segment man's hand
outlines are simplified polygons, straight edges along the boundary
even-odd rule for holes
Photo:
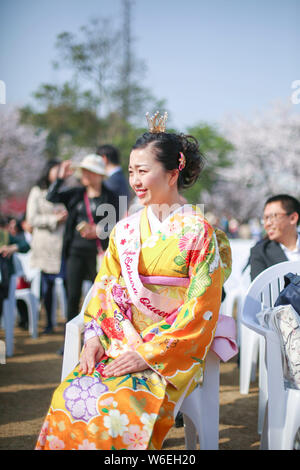
[[[64,160],[60,165],[58,173],[58,178],[65,179],[72,175],[74,173],[73,162],[70,160]]]

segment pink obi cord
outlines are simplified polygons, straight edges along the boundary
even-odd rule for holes
[[[140,279],[142,283],[147,284],[152,284],[163,285],[181,287],[188,287],[191,280],[187,277],[183,278],[178,277],[160,276],[145,276],[139,275]]]

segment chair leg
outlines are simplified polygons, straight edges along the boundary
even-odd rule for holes
[[[197,434],[196,429],[193,423],[193,422],[187,415],[183,414],[184,425],[185,435],[185,448],[188,450],[196,450],[197,448]]]
[[[12,304],[7,298],[3,303],[3,312],[5,328],[6,355],[8,357],[12,357],[14,352],[14,332],[15,316],[16,304],[14,301],[14,307]]]
[[[241,327],[241,335],[240,358],[240,394],[248,394],[251,380],[251,375],[253,372],[253,368],[257,362],[258,346],[258,335],[253,331],[248,328],[242,324]]]
[[[260,449],[263,450],[268,450],[269,447],[268,442],[268,403],[266,403],[265,411],[264,415],[264,419],[262,428],[260,445]]]
[[[184,415],[187,415],[193,423],[199,438],[200,450],[218,450],[219,440],[219,358],[212,352],[206,356],[206,369],[204,373],[204,380],[202,388],[197,388],[185,399],[180,409]],[[187,429],[190,434],[191,432],[191,426]]]
[[[6,349],[5,342],[1,340],[0,341],[0,364],[5,364],[6,362]]]
[[[258,423],[258,434],[262,433],[264,418],[267,402],[267,373],[265,359],[265,340],[262,336],[259,339],[259,400]]]
[[[37,299],[35,297],[31,292],[29,295],[29,309],[28,307],[30,317],[29,318],[29,329],[30,333],[33,338],[37,338],[38,336],[38,320],[39,316],[38,305]]]

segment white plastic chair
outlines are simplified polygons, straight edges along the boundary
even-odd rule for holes
[[[0,341],[0,364],[5,364],[6,362],[6,349],[5,342],[1,340]]]
[[[232,256],[232,272],[224,287],[226,293],[226,297],[223,303],[224,307],[223,311],[226,315],[231,316],[233,315],[234,308],[237,303],[238,311],[241,306],[243,297],[250,284],[250,266],[243,273],[243,271],[249,259],[251,247],[255,244],[255,240],[234,239],[230,239],[230,244]]]
[[[184,415],[185,431],[185,445],[188,450],[195,450],[197,443],[197,433],[199,438],[200,450],[218,450],[219,434],[219,375],[220,361],[217,355],[213,351],[209,351],[206,358],[206,364],[204,374],[204,381],[202,387],[197,387],[186,399],[183,395],[176,405],[174,412],[175,417],[180,409]],[[61,380],[63,381],[70,372],[75,368],[79,361],[79,357],[82,346],[81,336],[84,329],[84,312],[88,304],[91,297],[92,287],[91,287],[83,303],[80,314],[66,324],[65,340],[63,362]]]
[[[33,338],[37,338],[38,334],[39,304],[38,306],[39,300],[34,294],[31,288],[25,288],[23,289],[16,289],[15,296],[16,300],[20,300],[24,301],[27,307],[28,315],[29,331]],[[26,272],[23,265],[22,258],[19,254],[14,254],[14,263],[15,269],[18,273],[18,276],[24,276],[27,278]]]
[[[261,448],[267,448],[271,450],[285,450],[292,449],[295,435],[300,424],[300,391],[288,388],[284,381],[282,362],[282,357],[279,334],[260,325],[256,317],[263,307],[273,307],[276,300],[284,285],[284,275],[289,272],[300,273],[300,262],[291,262],[287,261],[275,265],[265,270],[253,281],[248,290],[245,300],[242,313],[242,322],[244,326],[260,336],[260,351],[259,412],[258,429],[262,431],[261,442]]]
[[[55,280],[53,288],[52,296],[52,325],[55,326],[57,325],[57,311],[59,307],[61,315],[64,320],[68,319],[67,318],[67,301],[66,292],[63,279],[59,277],[58,276]]]

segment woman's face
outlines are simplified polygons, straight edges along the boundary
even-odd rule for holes
[[[81,180],[82,184],[86,187],[89,186],[96,187],[100,186],[103,179],[103,176],[90,171],[85,169],[81,169]]]
[[[150,204],[171,204],[175,186],[177,191],[177,170],[166,171],[161,163],[156,159],[155,150],[150,144],[147,147],[133,150],[130,155],[129,170],[129,182],[132,189],[133,189],[141,204],[147,206]]]

